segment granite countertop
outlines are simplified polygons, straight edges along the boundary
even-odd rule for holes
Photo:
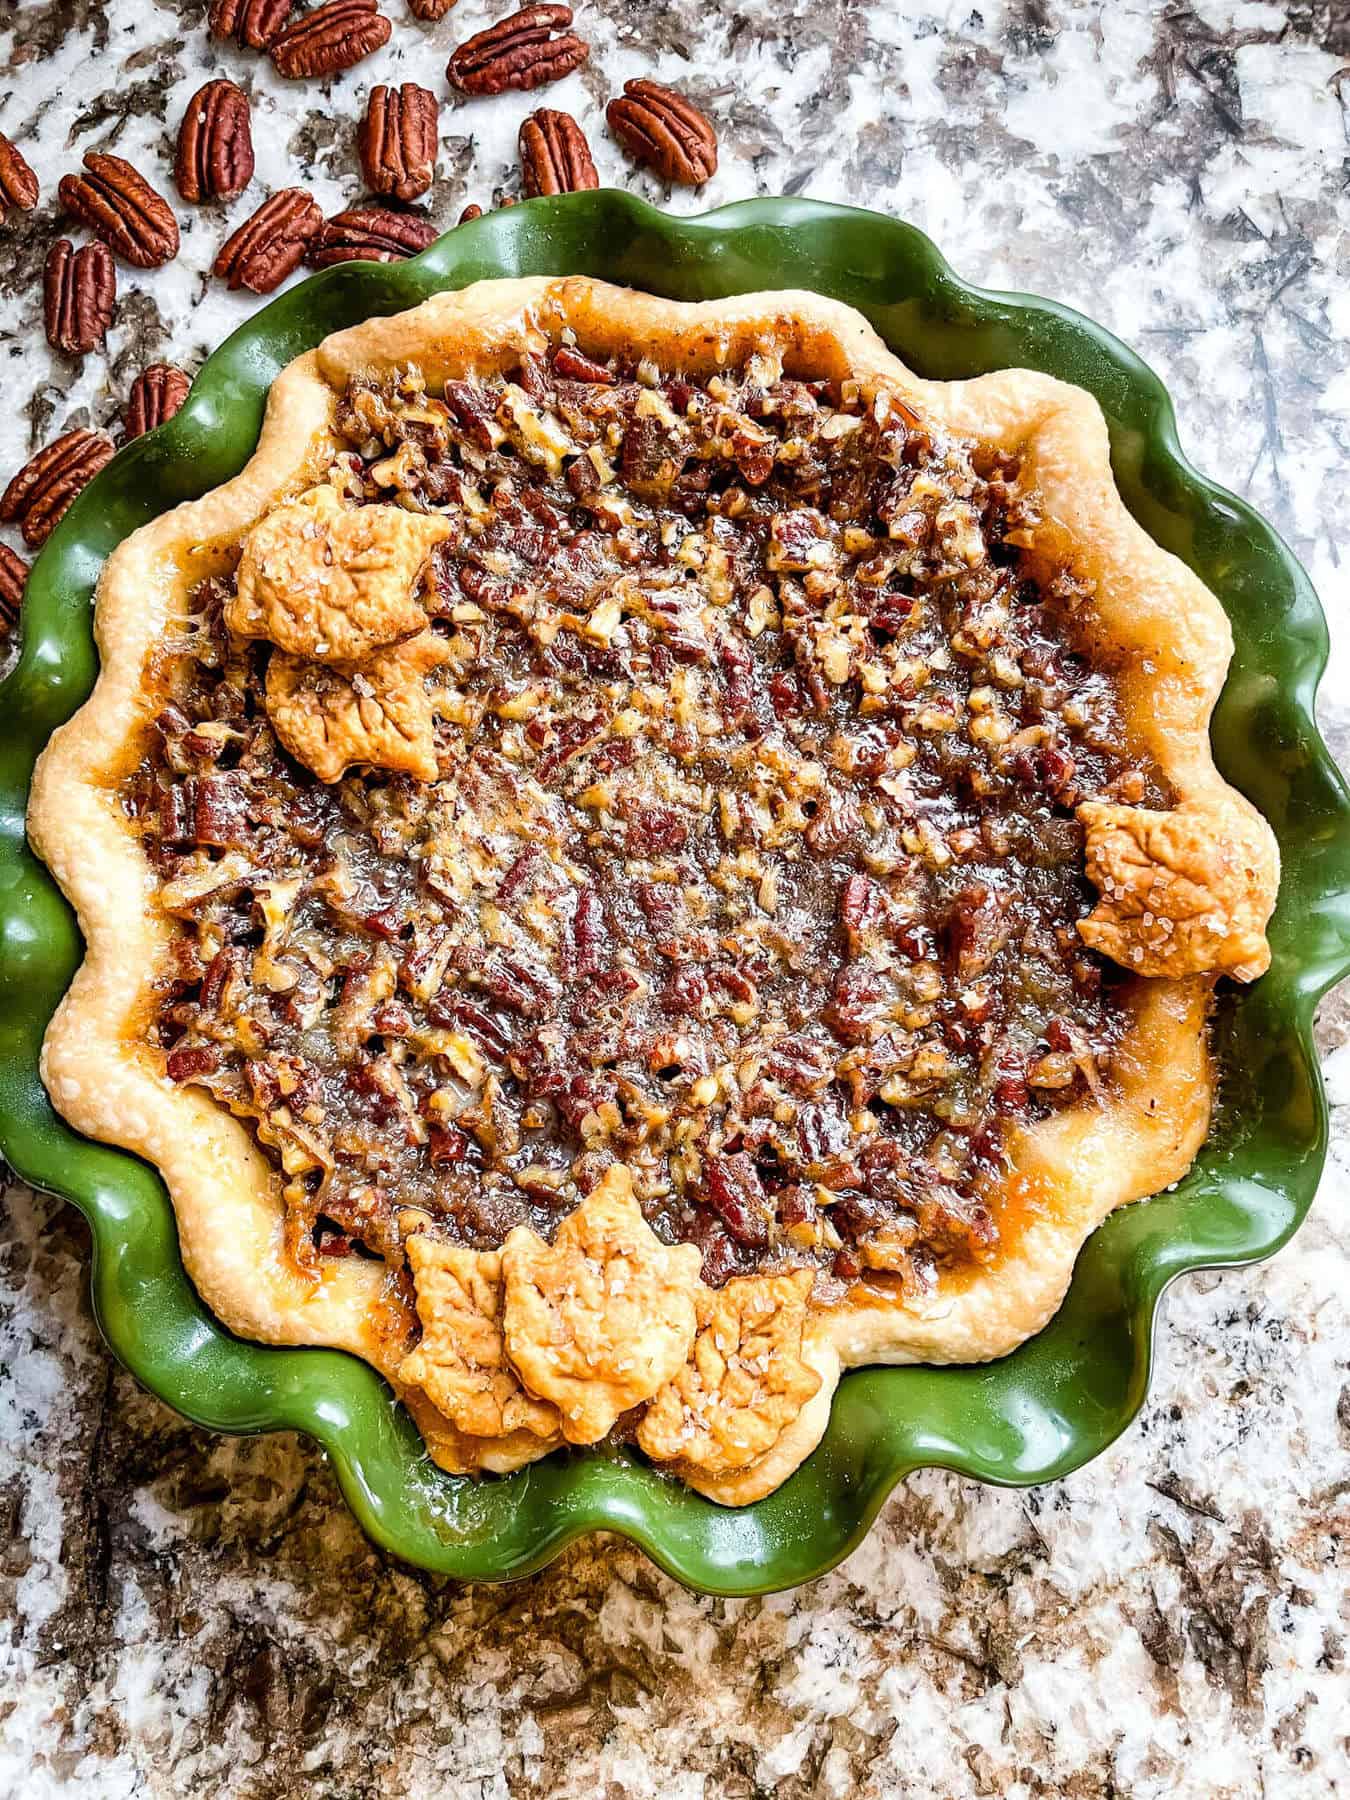
[[[1350,1002],[1327,1003],[1320,1031],[1337,1112],[1329,1171],[1309,1224],[1267,1267],[1185,1280],[1164,1304],[1152,1396],[1134,1427],[1095,1465],[1038,1492],[996,1492],[930,1470],[896,1493],[865,1545],[830,1577],[773,1600],[722,1602],[690,1596],[617,1540],[574,1547],[541,1576],[504,1589],[458,1589],[376,1555],[347,1515],[323,1456],[293,1437],[224,1441],[187,1427],[112,1365],[88,1311],[87,1235],[73,1210],[10,1185],[0,1207],[0,1794],[465,1797],[544,1793],[608,1800],[740,1800],[741,1796],[1304,1797],[1350,1793],[1350,1299],[1345,1278],[1350,1180]],[[1335,649],[1322,712],[1330,741],[1350,763],[1350,606],[1345,492],[1350,461],[1350,14],[1344,0],[903,0],[578,0],[593,60],[545,98],[581,118],[602,174],[683,211],[763,192],[805,193],[900,213],[931,233],[966,277],[1080,305],[1139,349],[1172,386],[1187,451],[1275,520],[1306,562],[1331,614]],[[120,268],[120,310],[106,350],[75,366],[46,349],[39,286],[58,179],[88,147],[117,148],[168,188],[172,138],[186,100],[210,73],[228,72],[254,94],[257,183],[227,214],[242,219],[267,187],[304,180],[327,212],[360,194],[352,127],[368,84],[415,77],[441,93],[449,46],[507,9],[506,0],[466,0],[438,26],[419,26],[392,0],[393,43],[327,89],[280,84],[264,61],[208,42],[201,0],[9,0],[0,10],[0,128],[18,140],[42,180],[42,208],[0,230],[0,332],[10,388],[0,424],[0,477],[62,428],[115,419],[132,376],[152,359],[195,364],[254,304],[205,278],[226,217],[180,205],[182,255],[148,277]],[[626,167],[601,124],[604,97],[639,71],[686,83],[719,123],[722,169],[701,195],[668,195]],[[514,137],[526,98],[444,105],[435,219],[515,190]]]

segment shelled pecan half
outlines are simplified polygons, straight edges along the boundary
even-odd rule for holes
[[[0,499],[0,522],[19,524],[25,543],[34,548],[45,542],[75,498],[113,455],[116,447],[105,433],[77,429],[67,432],[33,456],[11,480]]]
[[[12,207],[21,210],[31,210],[36,204],[39,197],[39,186],[36,176],[24,156],[7,136],[0,134],[0,208]]]
[[[236,42],[240,48],[266,50],[287,21],[292,10],[293,0],[213,0],[208,17],[208,28],[216,38]]]
[[[457,0],[408,0],[409,10],[416,18],[424,22],[434,22],[445,16],[457,2]]]
[[[389,20],[378,10],[377,0],[323,0],[322,4],[289,24],[270,41],[269,56],[278,73],[288,79],[323,78],[350,68],[390,40],[392,28]]]
[[[456,223],[460,225],[467,223],[484,215],[484,208],[476,203],[469,203],[462,211]],[[515,197],[504,197],[495,203],[493,210],[501,210],[514,206],[516,202]]]
[[[366,260],[389,262],[406,259],[427,248],[438,235],[436,226],[423,215],[398,212],[375,206],[361,206],[344,211],[328,220],[310,248],[309,261],[314,268],[323,268],[344,260]]]
[[[190,390],[191,378],[182,370],[171,364],[157,363],[147,367],[133,382],[123,415],[124,441],[130,441],[170,419],[180,410]]]
[[[371,192],[407,202],[421,197],[431,185],[434,176],[438,138],[438,106],[433,93],[411,81],[397,88],[381,85],[373,86],[357,136],[358,153],[366,182]]]
[[[324,227],[323,215],[309,192],[296,186],[275,193],[222,245],[213,265],[213,274],[225,280],[232,291],[244,287],[257,294],[269,294],[301,264],[311,243]]]
[[[562,78],[581,64],[589,54],[589,45],[569,29],[574,18],[571,7],[560,4],[539,4],[527,6],[466,40],[452,55],[446,69],[451,84],[467,95],[490,96],[511,89],[526,91]]]
[[[176,256],[179,246],[179,227],[169,204],[131,164],[119,156],[91,151],[84,154],[84,176],[66,175],[60,181],[58,192],[62,207],[106,243],[113,252],[135,267],[148,269],[161,266]]]
[[[116,279],[113,258],[105,244],[97,242],[75,249],[69,239],[61,238],[52,246],[44,266],[44,317],[47,340],[52,347],[69,356],[84,356],[102,341],[111,322],[116,296]]]
[[[599,181],[586,139],[577,121],[565,112],[539,108],[520,126],[519,153],[526,196],[532,197],[599,188]]]
[[[220,78],[206,83],[191,99],[180,124],[175,165],[175,182],[182,197],[191,203],[232,198],[246,189],[255,169],[248,98],[232,80]]]
[[[7,545],[0,544],[0,644],[11,636],[18,623],[21,609],[24,589],[29,573],[29,567],[18,554]]]
[[[718,159],[716,131],[704,113],[685,97],[667,86],[647,79],[626,81],[623,95],[611,99],[605,114],[612,134],[634,160],[648,165],[669,182],[693,186],[701,185],[716,172]]]

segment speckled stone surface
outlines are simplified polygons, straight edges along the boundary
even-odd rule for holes
[[[378,1557],[348,1519],[323,1458],[294,1438],[225,1442],[187,1428],[113,1367],[88,1314],[85,1230],[71,1210],[12,1186],[0,1202],[0,1795],[416,1796],[738,1800],[743,1796],[1304,1797],[1350,1793],[1350,1226],[1350,1003],[1326,1006],[1321,1031],[1339,1116],[1330,1167],[1314,1216],[1294,1244],[1266,1268],[1185,1281],[1166,1301],[1152,1400],[1113,1451],[1071,1479],[1034,1493],[994,1492],[930,1471],[893,1498],[866,1545],[830,1578],[772,1601],[721,1603],[689,1596],[615,1541],[573,1549],[543,1575],[505,1590],[456,1590]],[[722,170],[702,196],[674,196],[681,210],[757,193],[800,192],[893,210],[927,229],[971,279],[1050,294],[1095,314],[1158,366],[1177,397],[1183,442],[1199,464],[1261,505],[1304,556],[1334,621],[1324,724],[1343,761],[1350,746],[1350,529],[1350,9],[1345,0],[977,0],[585,0],[592,63],[548,96],[588,127],[603,178],[666,198],[627,169],[601,126],[602,101],[625,77],[652,69],[704,98],[722,133]],[[159,357],[194,365],[251,306],[205,277],[218,242],[269,188],[303,178],[328,212],[360,193],[352,126],[369,83],[415,77],[441,93],[448,47],[508,8],[503,0],[466,0],[438,26],[418,26],[394,0],[391,46],[325,90],[279,83],[262,60],[208,42],[202,0],[10,0],[0,11],[0,127],[19,141],[43,183],[40,211],[0,231],[0,477],[63,427],[114,418],[137,369]],[[254,94],[258,180],[227,212],[176,206],[185,234],[178,262],[147,277],[125,270],[109,350],[78,367],[47,352],[38,294],[59,177],[90,147],[116,147],[168,187],[172,140],[186,98],[214,72],[228,72]],[[529,101],[511,96],[444,109],[436,220],[515,189],[514,134]]]

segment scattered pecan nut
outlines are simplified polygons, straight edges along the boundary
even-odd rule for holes
[[[435,22],[445,16],[457,2],[457,0],[408,0],[409,10],[418,19],[425,22]]]
[[[124,441],[129,441],[171,419],[181,408],[190,390],[191,379],[185,372],[173,365],[158,363],[147,367],[132,384],[124,414]]]
[[[358,133],[358,152],[365,180],[371,192],[407,202],[418,199],[430,187],[435,171],[438,137],[438,106],[432,92],[414,83],[404,83],[399,89],[381,85],[373,87]]]
[[[0,207],[30,210],[36,205],[39,195],[39,186],[36,176],[24,156],[7,136],[0,134]]]
[[[75,250],[70,240],[61,238],[51,248],[44,268],[44,306],[46,337],[51,346],[69,356],[84,356],[102,341],[111,322],[116,294],[116,277],[112,255],[105,245],[97,242]]]
[[[301,264],[311,243],[323,229],[324,221],[320,209],[306,190],[295,186],[273,194],[222,246],[213,265],[213,274],[225,280],[231,290],[246,288],[257,294],[269,294]]]
[[[464,207],[459,217],[457,223],[461,225],[482,217],[484,213],[484,208],[476,203],[470,203]]]
[[[718,162],[716,133],[709,119],[684,96],[666,86],[647,79],[626,81],[624,94],[611,100],[605,114],[611,132],[633,159],[649,166],[668,182],[694,186],[701,185],[716,172]]]
[[[175,164],[175,179],[180,195],[189,202],[229,199],[244,191],[255,169],[248,98],[235,83],[221,77],[204,85],[191,99],[180,126]]]
[[[28,566],[18,554],[7,545],[0,544],[0,643],[12,635],[19,619],[24,589],[29,571]]]
[[[266,50],[291,14],[293,0],[213,0],[208,17],[209,31],[219,39],[236,42],[243,49]]]
[[[272,39],[268,53],[278,73],[288,79],[322,78],[350,68],[390,40],[391,22],[379,12],[376,0],[324,0],[318,7],[294,21]]]
[[[594,189],[600,184],[586,139],[575,119],[565,112],[539,108],[524,121],[519,132],[519,152],[526,195],[532,197]]]
[[[446,69],[451,84],[467,95],[492,96],[509,89],[528,91],[566,76],[588,57],[590,47],[569,28],[574,17],[570,6],[559,4],[539,4],[527,6],[466,40],[452,55]]]
[[[347,210],[328,220],[309,250],[310,265],[320,269],[345,260],[398,261],[417,255],[435,241],[438,231],[431,221],[422,215],[403,213],[375,206],[362,206]]]
[[[75,498],[115,453],[113,442],[103,433],[77,429],[66,433],[32,457],[12,479],[0,500],[0,523],[19,523],[25,543],[33,548],[45,542]]]
[[[179,228],[169,204],[131,164],[116,155],[88,151],[83,158],[85,176],[66,175],[61,179],[58,191],[62,206],[127,262],[138,268],[156,268],[170,261],[179,249]]]

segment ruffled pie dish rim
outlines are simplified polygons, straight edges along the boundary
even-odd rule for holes
[[[961,284],[914,229],[864,213],[801,202],[749,202],[692,220],[673,220],[624,195],[605,193],[532,204],[458,228],[412,264],[333,270],[271,304],[209,359],[180,418],[125,451],[72,511],[39,563],[29,595],[23,657],[5,689],[17,728],[5,749],[6,798],[18,818],[34,752],[89,691],[94,665],[86,604],[102,559],[132,527],[233,474],[251,452],[272,375],[332,330],[490,275],[581,272],[686,299],[801,285],[856,305],[919,373],[943,379],[1012,366],[1036,367],[1094,391],[1109,417],[1116,479],[1139,523],[1208,579],[1231,615],[1238,649],[1213,732],[1220,766],[1276,823],[1288,884],[1271,931],[1276,963],[1255,990],[1229,999],[1221,1023],[1226,1097],[1219,1129],[1186,1181],[1161,1199],[1116,1215],[1083,1251],[1065,1308],[1039,1338],[992,1366],[861,1370],[844,1379],[823,1446],[777,1494],[730,1514],[617,1453],[559,1459],[477,1486],[434,1469],[377,1376],[334,1351],[267,1349],[228,1337],[203,1309],[183,1276],[166,1199],[154,1173],[125,1154],[83,1142],[59,1124],[36,1085],[36,1050],[48,1017],[80,954],[70,916],[33,860],[6,852],[10,910],[0,980],[10,991],[10,1058],[0,1108],[5,1148],[18,1172],[77,1201],[94,1226],[96,1307],[112,1347],[149,1387],[190,1417],[219,1429],[303,1428],[326,1445],[362,1524],[386,1547],[427,1567],[478,1580],[522,1574],[588,1529],[618,1528],[689,1584],[725,1594],[786,1587],[830,1566],[859,1538],[895,1479],[929,1461],[989,1480],[1024,1484],[1062,1473],[1096,1453],[1129,1422],[1145,1394],[1156,1297],[1177,1272],[1269,1254],[1307,1210],[1325,1147],[1323,1108],[1308,1031],[1315,997],[1349,962],[1344,791],[1317,736],[1310,703],[1325,655],[1325,625],[1305,576],[1257,516],[1193,473],[1178,453],[1167,395],[1145,367],[1095,326],[1047,302],[980,293]]]

